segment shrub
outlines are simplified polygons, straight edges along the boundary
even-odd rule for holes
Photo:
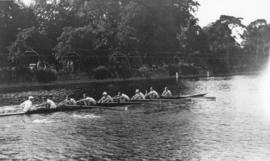
[[[94,69],[93,70],[94,78],[97,79],[103,79],[110,78],[112,76],[108,68],[104,66],[99,66]]]
[[[37,81],[45,83],[47,83],[57,80],[57,77],[55,72],[50,70],[38,70],[36,73],[36,77]]]

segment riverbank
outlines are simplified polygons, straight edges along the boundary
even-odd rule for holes
[[[160,76],[153,76],[148,78],[144,77],[133,77],[126,79],[114,78],[101,80],[91,79],[93,80],[88,79],[68,80],[58,80],[50,83],[30,82],[31,83],[26,82],[16,83],[4,84],[0,84],[0,92],[20,91],[27,90],[31,90],[49,88],[59,88],[67,86],[85,85],[89,84],[106,83],[124,82],[133,81],[140,81],[152,79],[153,80],[155,80],[176,79],[176,76],[168,76],[166,75],[162,76],[158,75]],[[217,74],[208,76],[204,74],[202,75],[182,75],[177,79],[195,79],[209,77],[215,77],[241,75],[251,75],[258,74],[258,72],[237,72],[237,73]]]

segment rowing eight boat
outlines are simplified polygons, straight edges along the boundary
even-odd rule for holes
[[[202,97],[206,95],[208,93],[204,93],[202,94],[191,95],[181,96],[166,97],[162,97],[159,99],[154,99],[138,100],[134,100],[130,102],[122,102],[104,103],[99,103],[95,105],[88,106],[82,105],[61,105],[54,109],[44,108],[39,108],[35,110],[27,112],[18,112],[14,113],[0,114],[0,117],[8,116],[21,115],[37,114],[44,113],[51,113],[56,112],[73,111],[83,109],[87,109],[102,108],[107,109],[105,108],[112,107],[120,106],[133,105],[140,104],[148,102],[157,101],[166,101],[171,100],[188,98],[197,97]]]

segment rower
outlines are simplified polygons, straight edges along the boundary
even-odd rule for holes
[[[58,105],[76,105],[77,103],[75,99],[73,98],[71,98],[67,95],[64,101],[60,102]]]
[[[100,103],[109,103],[113,102],[113,99],[110,95],[109,96],[107,92],[103,92],[102,96],[103,94],[102,98],[97,102]]]
[[[119,93],[117,95],[113,97],[114,101],[119,102],[125,102],[130,101],[130,100],[129,96],[121,92],[117,92]]]
[[[24,112],[27,112],[32,110],[32,107],[33,103],[32,102],[34,98],[33,96],[29,96],[28,98],[29,99],[20,104],[20,107],[22,107]]]
[[[70,98],[69,100],[69,104],[72,105],[77,105],[77,101],[73,98]]]
[[[154,90],[151,86],[150,89],[149,93],[146,94],[145,97],[151,99],[155,99],[160,97],[156,90]]]
[[[172,94],[170,90],[165,86],[164,91],[163,91],[161,96],[164,97],[172,97]]]
[[[64,100],[57,104],[60,105],[68,105],[70,103],[69,98],[69,96],[67,95]]]
[[[56,109],[57,107],[56,103],[52,100],[49,98],[47,98],[46,101],[46,106],[50,109]]]
[[[39,109],[40,108],[44,108],[45,105],[45,108],[52,109],[58,108],[57,107],[57,106],[55,102],[48,97],[46,98],[47,97],[42,97],[42,102],[44,103],[39,104],[35,106],[34,105],[35,110]]]
[[[78,102],[76,103],[83,102],[85,106],[89,105],[93,105],[96,104],[96,100],[94,98],[90,97],[89,97],[84,93],[83,95],[83,99],[76,101]]]
[[[135,91],[135,95],[130,99],[133,100],[144,100],[145,99],[145,95],[142,93],[141,93],[139,89],[136,89]]]

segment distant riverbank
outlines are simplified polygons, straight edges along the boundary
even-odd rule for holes
[[[106,83],[122,82],[133,81],[140,81],[152,79],[153,80],[175,79],[176,79],[176,76],[168,76],[164,75],[166,76],[162,76],[142,77],[132,77],[127,79],[113,78],[100,80],[94,79],[86,79],[66,80],[59,80],[49,83],[31,82],[27,82],[4,84],[0,84],[0,91],[1,93],[13,91],[35,90],[37,89],[44,88],[58,88],[73,85],[85,85],[89,84]],[[258,74],[258,72],[237,72],[237,73],[217,74],[213,75],[209,75],[209,77],[229,76],[240,75],[249,75]],[[179,79],[192,79],[208,77],[208,76],[204,74],[200,75],[196,74],[197,75],[179,75]]]

